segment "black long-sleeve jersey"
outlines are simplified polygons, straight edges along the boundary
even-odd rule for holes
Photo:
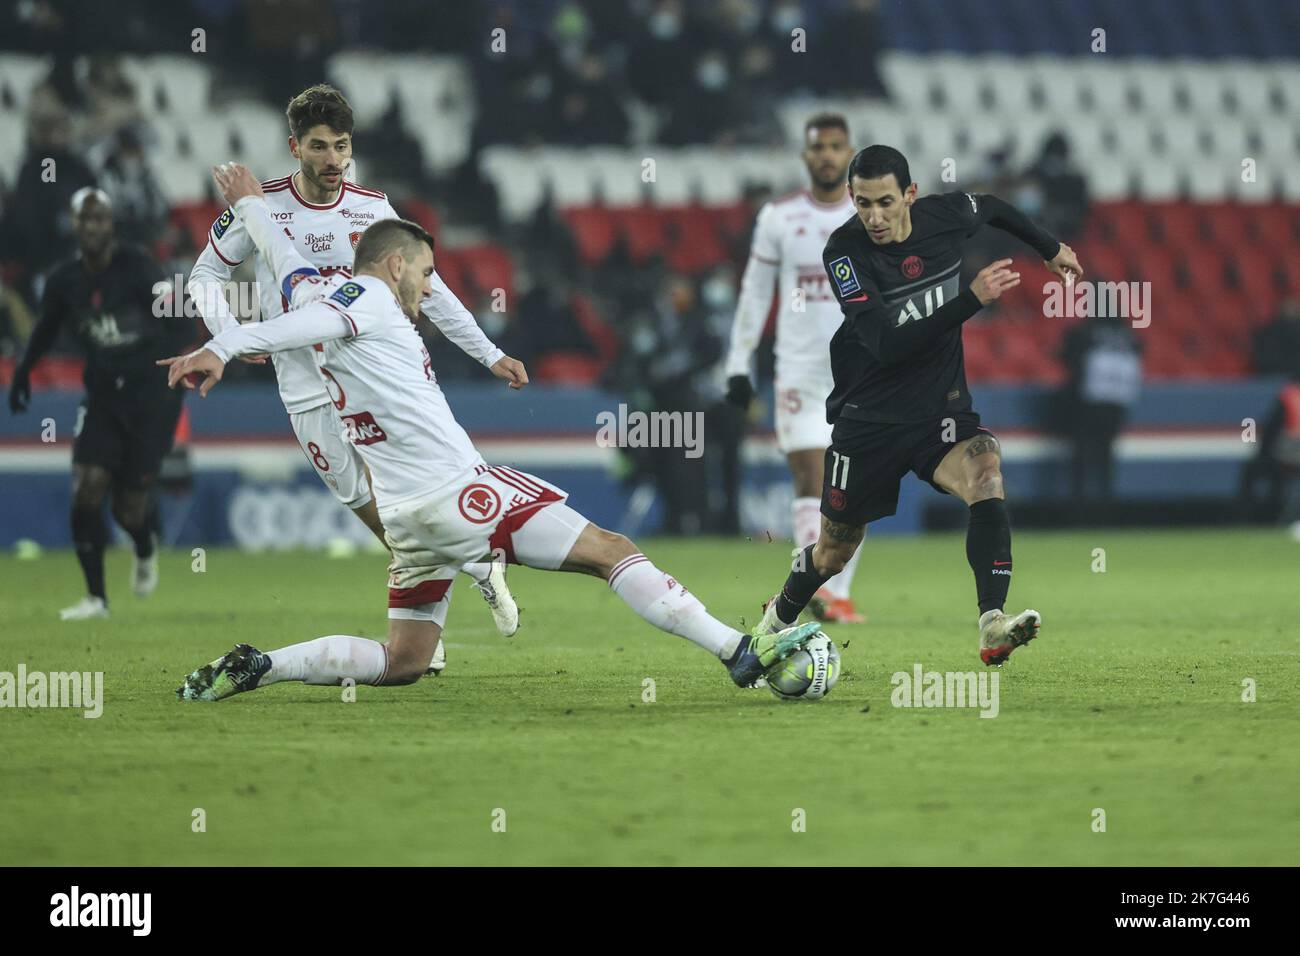
[[[827,402],[827,421],[833,424],[841,418],[884,423],[910,423],[970,410],[960,326],[981,308],[975,293],[960,287],[961,243],[985,223],[1001,228],[1033,247],[1047,261],[1056,256],[1060,243],[1008,203],[988,194],[953,193],[921,197],[911,207],[912,232],[903,242],[876,246],[856,214],[832,233],[823,253],[823,262],[845,318],[830,343],[834,388]]]
[[[166,370],[155,367],[155,359],[177,354],[196,339],[194,321],[185,318],[155,315],[156,284],[164,279],[162,270],[143,247],[118,243],[108,266],[100,272],[88,272],[79,256],[62,262],[51,270],[46,281],[41,316],[33,331],[19,368],[28,371],[55,342],[61,330],[69,329],[86,356],[85,381],[88,389],[120,377],[166,380]]]

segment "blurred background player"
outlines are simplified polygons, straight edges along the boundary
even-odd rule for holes
[[[156,524],[150,491],[164,456],[170,450],[182,405],[181,396],[167,387],[167,377],[154,360],[194,341],[197,329],[185,319],[171,318],[163,272],[144,248],[116,241],[109,197],[97,188],[84,187],[72,196],[71,209],[78,255],[54,267],[45,284],[41,314],[15,371],[8,400],[13,413],[27,409],[31,394],[30,371],[66,329],[76,338],[87,359],[83,377],[86,393],[79,410],[73,449],[72,537],[86,583],[87,596],[59,613],[64,621],[109,617],[103,564],[107,533],[102,513],[104,500],[110,497],[113,517],[132,538],[135,558],[131,578],[132,590],[141,597],[151,595],[158,582]]]
[[[961,325],[1020,281],[1006,258],[983,269],[967,289],[961,288],[962,242],[987,222],[1031,246],[1058,278],[1069,283],[1082,273],[1073,251],[1002,200],[990,195],[958,192],[919,198],[905,157],[895,148],[876,144],[858,152],[847,171],[856,215],[833,232],[823,254],[825,268],[845,319],[830,345],[835,387],[827,403],[827,417],[834,425],[821,501],[822,523],[818,541],[799,553],[783,588],[768,604],[755,634],[776,631],[793,623],[825,580],[842,570],[859,546],[868,523],[896,512],[901,479],[910,471],[941,492],[954,495],[970,506],[966,553],[976,581],[981,659],[989,665],[1002,663],[1014,649],[1037,636],[1041,616],[1031,609],[1009,618],[1003,611],[1012,573],[1011,534],[1002,481],[1000,444],[975,414],[965,375]]]
[[[535,476],[506,467],[489,467],[454,417],[431,372],[428,355],[414,330],[434,267],[432,236],[412,221],[388,220],[368,230],[356,250],[356,279],[321,279],[280,232],[264,201],[263,191],[246,167],[234,165],[214,169],[214,178],[284,288],[295,275],[303,278],[282,321],[228,328],[197,352],[164,360],[173,385],[201,376],[201,397],[219,382],[231,357],[321,343],[322,366],[339,386],[341,419],[367,439],[356,442],[373,470],[392,555],[388,584],[389,624],[387,643],[346,635],[331,635],[264,653],[245,643],[188,675],[177,694],[181,699],[214,701],[286,679],[330,686],[346,679],[373,685],[409,685],[422,675],[440,643],[448,609],[452,579],[465,564],[500,550],[513,562],[540,569],[584,573],[604,578],[617,596],[648,623],[691,641],[722,662],[736,685],[751,688],[771,667],[804,646],[821,628],[815,622],[759,636],[746,635],[712,617],[694,594],[651,562],[626,537],[603,530],[567,505],[567,493]]]
[[[803,157],[810,180],[809,187],[763,205],[757,217],[749,260],[744,271],[725,369],[728,380],[727,399],[746,409],[755,395],[749,368],[769,313],[774,283],[778,288],[775,358],[775,422],[778,448],[786,457],[794,483],[793,526],[797,551],[817,541],[825,451],[831,441],[831,428],[826,419],[826,401],[833,388],[829,346],[843,319],[822,265],[822,251],[831,233],[853,214],[853,205],[845,187],[845,176],[852,153],[847,122],[840,114],[820,113],[806,121]],[[863,620],[849,594],[858,560],[856,551],[842,570],[815,593],[808,606],[814,616],[824,621],[860,624]]]
[[[288,146],[299,167],[293,174],[265,183],[266,203],[299,253],[323,275],[351,275],[354,249],[365,230],[376,221],[398,217],[383,193],[358,186],[344,177],[352,162],[353,111],[342,93],[326,84],[308,88],[291,99],[286,111],[290,132]],[[332,381],[318,369],[316,353],[310,346],[276,354],[273,358],[280,394],[299,444],[325,486],[384,542],[384,532],[363,460],[343,434],[336,412],[343,400]],[[207,244],[191,272],[188,288],[213,336],[238,324],[223,294],[234,267],[257,250],[229,208],[212,224]],[[471,315],[435,274],[425,312],[448,338],[515,388],[528,381],[523,365],[507,356],[488,339]],[[503,566],[485,562],[466,569],[491,609],[501,633],[511,635],[518,627],[518,610],[506,585]],[[255,260],[262,319],[272,319],[284,312],[289,291],[283,290],[260,257]],[[441,670],[445,662],[440,656],[433,669]],[[252,362],[265,362],[265,356],[253,356]]]

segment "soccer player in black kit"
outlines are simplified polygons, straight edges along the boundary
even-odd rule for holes
[[[1051,272],[1068,284],[1083,274],[1075,254],[1010,205],[991,195],[958,193],[918,197],[905,157],[890,146],[874,145],[860,151],[849,166],[848,179],[856,214],[831,234],[822,259],[845,318],[830,344],[834,389],[827,401],[827,418],[834,428],[825,463],[819,540],[798,554],[783,589],[767,604],[756,634],[793,624],[822,583],[841,570],[859,546],[868,523],[895,513],[901,478],[910,470],[939,490],[959,497],[971,508],[965,552],[977,583],[981,659],[988,665],[1001,664],[1013,650],[1036,637],[1042,618],[1032,609],[1011,617],[1003,612],[1012,570],[1011,539],[1000,468],[1000,445],[973,410],[965,376],[960,325],[1020,281],[1007,258],[982,269],[968,288],[960,288],[962,242],[985,223],[1003,229],[1035,249]]]
[[[31,396],[30,371],[66,328],[85,351],[85,397],[79,411],[73,447],[72,539],[86,580],[87,597],[60,612],[65,621],[108,617],[103,558],[107,535],[101,507],[111,491],[112,514],[134,541],[133,591],[142,597],[152,593],[157,581],[156,545],[150,491],[162,458],[171,447],[184,393],[167,388],[167,370],[155,367],[155,359],[176,353],[197,338],[191,321],[155,316],[156,284],[165,279],[161,269],[142,247],[115,242],[109,196],[89,186],[73,195],[71,208],[79,254],[51,269],[45,284],[42,312],[15,371],[8,399],[12,412],[25,411]]]

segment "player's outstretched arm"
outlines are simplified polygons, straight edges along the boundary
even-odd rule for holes
[[[881,306],[875,289],[861,294],[861,308],[849,318],[856,332],[868,349],[882,364],[889,365],[904,361],[926,348],[976,314],[980,309],[1020,283],[1020,274],[1011,270],[1012,259],[1002,259],[994,262],[979,272],[972,284],[957,297],[937,309],[926,319],[895,324],[895,316]]]
[[[159,360],[156,364],[169,367],[169,386],[174,387],[178,381],[184,381],[186,387],[194,388],[189,376],[196,372],[203,376],[203,383],[198,388],[202,397],[220,380],[222,371],[229,360],[244,355],[284,351],[345,337],[354,333],[352,322],[343,311],[321,300],[291,311],[273,322],[252,323],[225,330],[200,349],[187,355]]]
[[[421,312],[438,328],[442,335],[471,357],[489,369],[494,376],[504,380],[514,389],[519,389],[528,384],[529,380],[524,363],[507,355],[488,338],[470,312],[451,291],[436,272],[430,277],[431,295],[421,303]]]
[[[237,163],[227,163],[213,168],[213,179],[218,189],[237,214],[249,238],[270,267],[291,309],[295,308],[294,289],[300,279],[309,276],[320,276],[319,271],[302,256],[271,219],[260,183],[247,167]]]
[[[963,202],[968,200],[974,208],[975,225],[986,223],[1011,234],[1034,249],[1043,259],[1049,270],[1068,284],[1083,275],[1083,271],[1074,252],[1069,246],[1058,240],[1015,207],[998,197],[990,194],[967,194]]]

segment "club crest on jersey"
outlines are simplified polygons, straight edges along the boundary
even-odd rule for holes
[[[900,265],[900,269],[903,275],[909,279],[914,279],[920,277],[924,270],[924,261],[918,256],[912,255],[905,258]]]
[[[213,234],[215,238],[220,239],[234,222],[235,216],[231,208],[226,208],[215,221],[212,228]]]
[[[862,287],[848,256],[842,256],[828,263],[828,271],[836,283],[840,295],[844,297],[860,291]]]
[[[475,483],[466,487],[461,491],[458,502],[459,509],[463,517],[474,524],[484,524],[494,519],[501,510],[501,501],[497,491],[488,485]]]
[[[355,249],[361,237],[362,233],[358,231],[349,232],[349,239],[352,247]]]
[[[355,282],[347,282],[338,288],[328,299],[345,307],[350,307],[365,290],[362,286]]]

